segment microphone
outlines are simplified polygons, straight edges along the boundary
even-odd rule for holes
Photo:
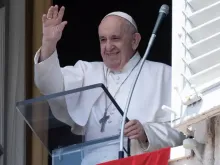
[[[156,23],[151,36],[150,40],[149,40],[147,48],[143,57],[141,60],[141,62],[136,78],[135,78],[127,100],[125,109],[121,125],[120,140],[120,147],[118,155],[120,160],[121,159],[124,158],[123,144],[124,138],[124,128],[127,116],[127,114],[131,99],[135,86],[141,71],[147,57],[153,44],[156,37],[156,34],[162,22],[166,15],[168,15],[169,8],[166,4],[162,5],[159,11],[159,15],[157,19]]]
[[[169,6],[164,4],[165,5],[162,5],[159,11],[159,14],[154,28],[152,34],[155,34],[155,36],[164,18],[168,15],[169,11]]]

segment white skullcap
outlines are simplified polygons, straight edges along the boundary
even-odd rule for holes
[[[114,12],[107,14],[104,18],[108,16],[115,15],[113,16],[118,16],[123,18],[130,22],[135,28],[138,32],[138,30],[137,26],[134,20],[131,16],[126,13],[118,11],[119,12]]]

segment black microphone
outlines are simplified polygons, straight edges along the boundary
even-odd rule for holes
[[[169,6],[165,4],[163,5],[162,5],[159,11],[159,14],[154,28],[152,34],[155,34],[155,36],[164,18],[168,15],[169,11]]]

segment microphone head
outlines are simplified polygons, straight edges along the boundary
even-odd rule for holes
[[[169,6],[165,4],[163,5],[162,5],[159,11],[159,13],[165,13],[167,16],[169,12]]]

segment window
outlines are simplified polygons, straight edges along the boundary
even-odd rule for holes
[[[174,126],[179,130],[186,133],[188,127],[197,122],[204,120],[208,117],[211,117],[220,114],[220,36],[220,0],[173,0],[172,37],[172,70],[173,76],[172,87],[172,108],[177,114]]]

